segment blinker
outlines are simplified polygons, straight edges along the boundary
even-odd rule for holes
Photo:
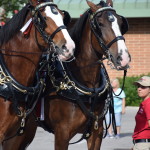
[[[108,19],[110,22],[114,22],[115,21],[114,17],[111,12],[107,12],[108,14]]]
[[[58,15],[58,11],[56,10],[54,6],[52,6],[50,7],[53,14]]]

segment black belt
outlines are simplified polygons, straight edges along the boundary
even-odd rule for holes
[[[146,143],[150,142],[150,139],[136,139],[138,140],[133,140],[134,145],[136,143]]]

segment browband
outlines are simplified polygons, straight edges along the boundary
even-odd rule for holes
[[[107,10],[117,11],[113,8],[111,7],[101,7],[103,8],[99,8],[95,13],[94,11],[91,15],[91,20],[96,14],[97,16],[97,13]]]
[[[58,6],[52,2],[44,2],[46,3],[42,3],[38,5],[37,5],[33,11],[33,15],[42,7],[48,6],[49,5],[54,6]]]

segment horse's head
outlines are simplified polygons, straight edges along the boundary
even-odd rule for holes
[[[90,17],[90,23],[92,30],[94,34],[93,38],[95,38],[98,40],[93,40],[93,42],[92,44],[94,48],[95,49],[100,53],[105,55],[109,60],[111,60],[117,70],[124,70],[128,68],[130,60],[131,60],[130,55],[127,48],[125,44],[125,40],[123,36],[122,35],[126,33],[128,30],[128,24],[127,20],[123,17],[115,13],[117,12],[112,8],[112,0],[107,0],[107,2],[101,1],[100,2],[98,5],[96,5],[91,2],[87,1],[88,6],[89,4],[90,10],[89,9]]]
[[[66,29],[66,27],[64,24],[64,20],[66,17],[64,12],[59,10],[56,4],[53,3],[53,1],[47,0],[30,0],[30,4],[33,6],[32,11],[33,18],[33,22],[36,27],[36,28],[40,33],[42,37],[43,38],[38,39],[38,42],[43,44],[41,45],[43,46],[45,42],[45,44],[50,47],[52,47],[54,48],[50,48],[57,53],[61,61],[62,60],[63,61],[69,59],[74,53],[75,45],[68,32]]]

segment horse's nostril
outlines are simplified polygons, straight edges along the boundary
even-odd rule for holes
[[[121,64],[122,59],[121,56],[118,56],[117,59],[117,64]]]
[[[63,45],[62,48],[63,52],[69,52],[69,51],[65,45]]]
[[[64,45],[63,44],[62,49],[65,49],[67,47]]]

